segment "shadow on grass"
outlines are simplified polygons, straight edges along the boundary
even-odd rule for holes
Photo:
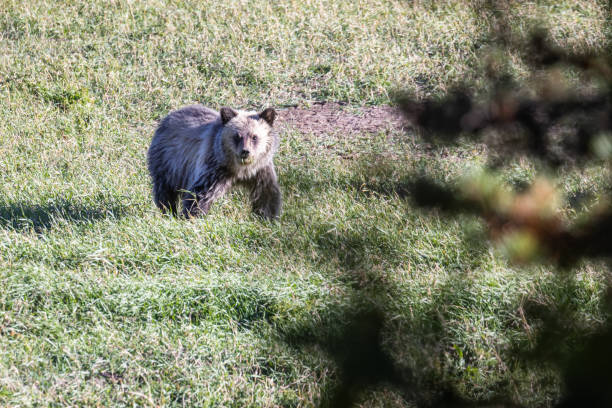
[[[341,281],[345,282],[351,297],[317,313],[317,319],[280,325],[277,333],[282,341],[301,352],[323,352],[333,361],[334,373],[322,388],[319,407],[352,407],[370,397],[369,392],[382,389],[393,393],[407,404],[422,407],[440,407],[519,406],[518,399],[539,405],[557,391],[546,388],[543,392],[549,395],[522,396],[517,394],[515,377],[521,375],[521,369],[511,370],[482,367],[483,350],[477,350],[467,334],[464,340],[457,333],[457,322],[469,311],[475,316],[490,314],[497,316],[494,329],[487,325],[487,330],[513,331],[520,325],[516,302],[489,302],[491,289],[476,287],[476,283],[461,271],[472,269],[489,255],[486,237],[482,234],[467,233],[454,244],[446,238],[438,244],[445,245],[447,250],[423,255],[417,251],[406,253],[406,243],[419,238],[409,234],[402,238],[377,229],[377,224],[338,229],[324,223],[310,222],[308,226],[308,240],[301,238],[302,234],[287,237],[281,244],[283,251],[296,253],[296,262],[305,256],[322,265],[330,265],[337,270]],[[345,190],[357,200],[408,200],[419,185],[420,176],[409,171],[395,172],[392,178],[386,176],[387,170],[383,165],[378,171],[370,172],[371,167],[366,164],[349,175],[336,175],[328,179],[312,179],[307,172],[297,168],[291,169],[290,180],[300,187],[301,197],[308,207],[322,198],[329,189]],[[396,288],[386,271],[406,261],[426,269],[431,261],[432,267],[441,266],[449,271],[446,281],[433,288],[426,301],[411,303],[407,291]],[[447,216],[439,211],[418,213],[406,206],[406,221],[421,225],[432,219],[432,228],[443,228]],[[501,366],[525,363],[518,354],[504,353],[503,347],[492,352]],[[467,262],[453,265],[455,244]],[[264,237],[256,237],[256,245],[266,245]],[[421,200],[432,194],[428,189]],[[286,217],[283,222],[299,221]],[[531,373],[539,372],[536,366]]]
[[[508,383],[492,381],[488,397],[464,396],[460,386],[466,380],[446,358],[453,349],[452,329],[445,323],[456,319],[452,310],[482,306],[472,304],[472,281],[462,273],[462,268],[471,269],[488,255],[486,243],[467,234],[457,247],[470,247],[464,254],[470,260],[464,265],[454,265],[456,255],[450,247],[441,255],[412,252],[406,242],[420,238],[412,236],[401,239],[380,229],[380,225],[359,224],[356,228],[310,221],[307,225],[299,225],[308,230],[306,240],[303,234],[288,235],[280,244],[284,252],[295,252],[296,262],[304,261],[303,257],[311,257],[315,264],[333,266],[350,296],[316,313],[317,319],[281,323],[277,328],[280,339],[291,347],[302,352],[324,352],[334,363],[334,376],[323,386],[319,407],[350,407],[362,402],[366,392],[384,389],[393,392],[405,401],[420,406],[484,406],[501,402],[506,406],[515,406],[510,399],[505,397]],[[414,179],[407,171],[390,181],[384,179],[384,170],[372,177],[365,163],[362,169],[348,175],[334,175],[327,179],[313,179],[308,172],[295,167],[288,175],[292,185],[298,185],[304,204],[316,203],[331,189],[346,190],[358,200],[407,198]],[[432,294],[412,318],[406,315],[406,303],[398,299],[408,296],[396,287],[387,271],[402,263],[440,264],[454,274]],[[463,347],[463,359],[469,364],[477,353]],[[265,237],[255,234],[253,246],[267,245]],[[406,218],[397,225],[414,221],[416,215],[406,213]],[[400,337],[402,342],[390,350],[389,343]],[[304,222],[287,216],[283,222]],[[419,220],[416,225],[428,221],[425,213]],[[440,228],[438,220],[434,220],[431,228]]]
[[[369,392],[383,389],[394,393],[410,406],[427,407],[466,407],[497,406],[512,407],[519,406],[513,401],[511,385],[508,378],[498,378],[491,380],[486,395],[465,391],[469,373],[461,368],[461,364],[469,365],[477,362],[476,353],[467,347],[461,347],[461,356],[453,355],[457,339],[453,337],[453,329],[447,322],[452,320],[452,306],[465,307],[471,292],[471,282],[458,275],[444,284],[429,300],[424,308],[413,317],[399,316],[397,306],[390,305],[389,298],[401,296],[401,292],[394,288],[392,284],[379,282],[365,289],[357,290],[348,302],[331,307],[319,316],[324,317],[316,322],[310,321],[279,329],[280,339],[294,349],[313,352],[321,350],[333,361],[334,374],[323,388],[318,407],[346,408],[364,404]]]
[[[84,201],[80,201],[62,198],[53,198],[44,203],[35,204],[23,201],[4,203],[0,203],[0,227],[23,231],[32,229],[39,233],[52,227],[56,222],[63,221],[70,223],[87,223],[109,218],[120,218],[128,212],[130,206],[109,199],[105,197],[99,197]]]
[[[586,329],[575,323],[578,304],[570,304],[567,309],[531,308],[524,312],[529,322],[540,321],[533,326],[528,341],[510,339],[511,348],[493,351],[503,369],[479,372],[481,354],[468,339],[457,339],[457,327],[452,325],[469,310],[475,316],[494,314],[496,330],[516,332],[516,327],[521,324],[516,302],[489,302],[489,294],[480,295],[474,281],[457,270],[432,292],[424,304],[415,304],[410,317],[402,308],[401,297],[410,296],[394,287],[392,280],[383,278],[384,269],[394,266],[404,254],[397,250],[402,242],[389,238],[377,230],[375,225],[337,231],[329,225],[310,224],[310,242],[314,243],[315,261],[333,265],[349,283],[365,271],[368,278],[363,284],[351,286],[352,298],[317,314],[320,319],[300,322],[292,326],[279,329],[279,337],[293,348],[315,352],[322,349],[334,363],[334,375],[323,388],[319,407],[350,407],[362,402],[366,392],[384,388],[398,394],[406,403],[421,407],[459,407],[540,405],[552,398],[559,400],[550,406],[562,407],[579,406],[581,401],[590,406],[608,406],[612,400],[609,384],[612,355],[606,346],[612,338],[611,310],[605,313],[605,321]],[[417,204],[437,208],[433,213],[445,218],[465,212],[470,208],[445,190],[432,187],[407,171],[385,179],[384,172],[368,174],[365,166],[364,171],[327,180],[311,180],[308,174],[294,169],[290,177],[301,185],[307,203],[315,202],[328,188],[344,189],[359,198],[403,199],[410,197]],[[515,381],[523,379],[523,375],[547,375],[542,364],[555,369],[565,387],[560,390],[542,377],[541,395],[520,395]],[[459,244],[476,259],[489,248],[483,236],[473,237],[468,238]],[[306,243],[299,240],[282,244],[286,249],[304,253]],[[560,299],[567,297],[572,285],[558,281]],[[382,259],[387,267],[375,268]],[[437,262],[445,263],[436,255]]]
[[[392,196],[396,194],[400,199],[408,198],[410,183],[417,175],[389,162],[377,155],[366,155],[346,162],[344,166],[352,170],[349,174],[337,171],[333,168],[317,168],[318,176],[308,169],[297,167],[288,167],[281,172],[281,183],[288,194],[294,193],[298,195],[309,194],[323,194],[331,188],[354,190],[358,196],[370,196],[374,193]],[[391,174],[395,180],[391,179]]]
[[[377,154],[368,154],[347,162],[345,166],[351,169],[350,173],[338,172],[334,168],[318,169],[319,175],[314,176],[312,171],[305,168],[295,167],[289,167],[283,170],[280,176],[282,185],[287,195],[295,194],[299,196],[308,195],[313,196],[311,201],[316,200],[316,196],[324,194],[331,189],[341,189],[353,192],[356,198],[383,196],[387,198],[398,198],[404,200],[408,200],[413,192],[414,187],[423,176],[423,172],[418,170],[416,165],[406,165]]]
[[[598,325],[586,320],[575,310],[580,298],[578,292],[582,290],[577,284],[578,280],[574,277],[561,277],[564,281],[563,291],[557,291],[553,307],[534,301],[527,301],[524,306],[525,315],[529,321],[534,335],[530,345],[519,343],[514,345],[511,353],[516,359],[525,363],[528,367],[537,368],[547,367],[559,372],[564,385],[564,392],[555,407],[564,408],[585,406],[596,407],[612,406],[612,373],[609,369],[612,365],[612,301],[612,291],[608,288],[601,298],[600,310],[604,318]]]
[[[420,175],[410,171],[399,172],[394,170],[394,179],[386,178],[388,167],[377,165],[378,173],[370,173],[371,166],[366,162],[357,162],[353,174],[331,175],[325,179],[313,179],[307,170],[295,168],[288,173],[291,184],[300,185],[299,201],[294,203],[298,208],[297,215],[293,220],[291,212],[284,217],[284,223],[296,222],[307,234],[288,235],[282,243],[283,251],[293,251],[302,256],[311,256],[313,261],[326,265],[332,265],[342,272],[366,274],[371,270],[381,271],[380,266],[394,267],[403,262],[416,262],[433,266],[437,263],[448,269],[459,271],[467,268],[474,269],[489,256],[487,239],[476,222],[466,217],[448,223],[446,214],[436,211],[413,211],[411,192],[420,185]],[[332,190],[345,192],[361,204],[361,208],[377,206],[377,201],[386,202],[400,200],[403,204],[393,206],[400,218],[387,218],[379,223],[365,224],[358,214],[350,215],[352,221],[318,223],[308,218],[303,218],[302,214],[317,210],[317,203],[325,200]],[[423,231],[426,236],[402,235],[393,229],[405,229],[406,224],[411,224]],[[410,247],[423,240],[431,240],[432,253],[424,253]],[[255,234],[254,248],[269,245],[266,239]],[[435,251],[435,242],[448,242],[451,246],[445,251]],[[458,252],[467,259],[465,265],[456,260]],[[457,236],[460,242],[454,242],[448,237],[449,233]],[[438,253],[443,258],[436,258]]]

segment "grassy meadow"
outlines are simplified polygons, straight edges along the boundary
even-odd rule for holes
[[[414,209],[389,187],[422,170],[449,181],[486,164],[486,150],[468,143],[436,151],[423,146],[413,132],[381,132],[377,134],[303,134],[288,126],[279,130],[281,145],[275,160],[285,203],[281,221],[269,224],[251,215],[246,195],[238,190],[214,205],[208,217],[190,221],[163,216],[152,203],[145,156],[156,122],[171,110],[193,103],[254,109],[309,105],[317,101],[345,101],[347,110],[390,104],[396,90],[406,89],[418,97],[440,96],[462,81],[483,86],[483,62],[491,49],[489,38],[497,20],[479,1],[335,1],[317,0],[209,2],[191,1],[104,1],[0,0],[0,406],[114,406],[309,407],[324,405],[338,378],[337,366],[319,345],[291,343],[291,333],[333,332],[344,325],[356,299],[364,302],[373,287],[382,284],[388,289],[369,300],[385,309],[385,346],[391,355],[424,380],[443,378],[467,398],[483,399],[506,393],[525,406],[549,406],[561,393],[560,379],[551,367],[529,367],[513,359],[508,350],[531,339],[533,328],[524,311],[525,303],[561,304],[587,328],[601,322],[600,300],[607,271],[599,264],[584,264],[576,275],[554,275],[550,266],[516,267],[483,239],[481,224],[467,217],[449,219]],[[508,1],[509,25],[517,42],[537,24],[548,26],[555,43],[577,51],[605,47],[607,39],[605,1]],[[558,174],[560,188],[569,198],[601,193],[610,174],[593,168]],[[365,391],[360,401],[363,407],[413,406],[392,389],[382,386]],[[538,166],[519,159],[500,173],[510,186],[532,181]],[[506,68],[517,81],[533,81],[519,56],[507,52]],[[569,202],[565,209],[570,218],[584,209]]]

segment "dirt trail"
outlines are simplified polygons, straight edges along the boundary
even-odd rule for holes
[[[348,136],[352,134],[375,133],[387,131],[398,131],[405,130],[409,127],[402,115],[396,108],[388,106],[370,107],[365,107],[354,109],[349,109],[340,103],[315,103],[311,108],[295,107],[278,110],[278,122],[281,128],[291,128],[303,133],[308,133],[316,136],[328,134],[343,134]]]

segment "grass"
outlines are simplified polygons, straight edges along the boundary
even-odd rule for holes
[[[568,303],[568,310],[586,324],[597,325],[604,270],[597,265],[582,265],[576,279],[555,276],[546,265],[518,270],[482,241],[482,227],[468,218],[451,220],[415,211],[392,190],[415,171],[427,170],[449,181],[486,162],[483,150],[467,144],[442,151],[427,151],[404,134],[315,137],[284,129],[276,162],[285,201],[280,223],[264,223],[250,215],[245,194],[237,192],[218,202],[206,218],[190,222],[162,216],[152,204],[144,156],[156,123],[168,111],[193,102],[255,108],[309,103],[315,100],[345,100],[353,106],[390,104],[392,91],[404,87],[419,96],[439,96],[463,79],[480,85],[488,35],[495,20],[477,1],[411,2],[369,0],[365,2],[290,1],[277,4],[268,2],[112,1],[3,1],[0,13],[0,209],[0,406],[316,406],[335,385],[337,368],[320,348],[293,346],[283,334],[324,326],[332,332],[345,322],[353,300],[379,281],[392,288],[378,299],[388,316],[386,343],[391,354],[408,367],[449,379],[465,396],[483,398],[509,391],[518,402],[535,406],[550,404],[560,394],[559,380],[552,370],[527,367],[513,361],[508,351],[513,344],[528,341],[531,332],[522,316],[525,302]],[[514,36],[525,36],[538,20],[550,26],[556,43],[578,50],[605,46],[604,5],[593,1],[514,2],[510,11]],[[594,169],[582,174],[561,175],[560,184],[569,196],[600,192],[607,175]],[[381,387],[365,393],[363,406],[410,406],[392,391]],[[535,166],[519,161],[502,173],[511,185],[534,179]],[[520,81],[529,79],[519,56],[510,54],[508,70]]]

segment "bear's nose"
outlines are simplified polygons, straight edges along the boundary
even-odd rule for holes
[[[240,156],[242,159],[246,159],[249,156],[250,152],[250,151],[245,149],[241,151]]]

